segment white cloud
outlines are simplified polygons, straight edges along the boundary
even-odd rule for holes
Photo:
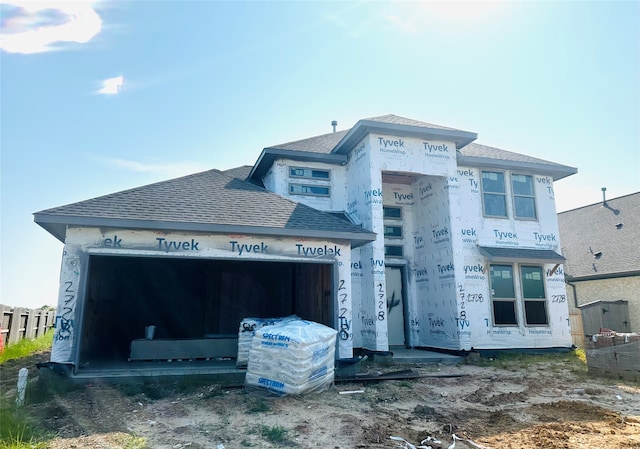
[[[117,168],[135,172],[159,175],[166,178],[173,178],[199,172],[209,169],[200,164],[188,161],[174,162],[150,163],[118,158],[111,158],[106,161],[111,165]]]
[[[124,84],[124,77],[122,76],[115,77],[106,79],[101,82],[102,86],[97,92],[98,94],[109,95],[113,95],[118,94],[121,90]]]
[[[66,1],[46,0],[40,1],[18,0],[0,0],[3,16],[0,39],[0,49],[10,53],[29,54],[39,53],[61,49],[61,45],[69,43],[87,43],[99,33],[102,27],[102,20],[93,6],[94,2],[77,0],[73,1]]]

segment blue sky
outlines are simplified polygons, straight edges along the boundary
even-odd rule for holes
[[[33,212],[212,168],[224,169],[255,162],[263,147],[330,132],[332,120],[338,120],[338,129],[350,128],[360,119],[389,113],[478,133],[480,143],[576,167],[579,173],[555,184],[558,211],[595,203],[602,199],[601,187],[607,187],[608,199],[640,191],[640,2],[219,2],[211,1],[25,2],[0,0],[2,35],[0,43],[1,209],[1,304],[28,307],[56,305],[62,244],[33,222]]]

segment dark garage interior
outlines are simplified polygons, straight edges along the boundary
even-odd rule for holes
[[[156,326],[154,340],[237,339],[240,322],[245,318],[270,318],[294,315],[333,327],[333,265],[324,263],[299,263],[272,261],[244,261],[212,259],[105,256],[92,255],[89,259],[89,272],[83,310],[82,335],[80,343],[79,367],[96,362],[120,362],[128,360],[132,341],[145,338],[145,326],[152,325]]]

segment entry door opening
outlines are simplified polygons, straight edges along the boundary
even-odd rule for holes
[[[385,269],[388,322],[388,342],[389,346],[405,346],[405,324],[402,273],[402,268],[398,267],[387,266]]]
[[[87,289],[83,307],[82,334],[80,340],[80,364],[96,361],[127,360],[131,341],[145,337],[145,326],[154,325],[156,339],[237,338],[240,321],[246,317],[267,318],[295,315],[308,320],[332,326],[333,294],[333,264],[242,261],[199,259],[114,256],[90,256]]]

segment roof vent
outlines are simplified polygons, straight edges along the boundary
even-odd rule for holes
[[[594,258],[598,259],[601,258],[602,254],[602,252],[600,251],[593,253]]]
[[[331,123],[332,128],[333,126],[333,130],[334,134],[336,132],[336,128],[338,123],[336,120],[333,120]]]
[[[605,205],[607,204],[606,199],[606,187],[602,187],[601,189],[602,191],[603,201],[603,205]]]
[[[616,229],[621,229],[623,227],[623,223],[618,223],[615,225]]]

